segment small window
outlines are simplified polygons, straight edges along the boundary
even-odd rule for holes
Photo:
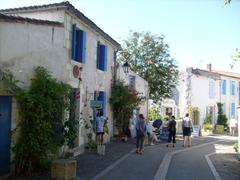
[[[76,61],[81,63],[85,63],[86,59],[86,32],[85,32],[81,30],[76,27],[76,24],[73,24],[72,31],[72,59]]]
[[[129,75],[129,89],[131,90],[135,90],[135,81],[136,77],[131,75]]]
[[[99,43],[101,42],[98,42],[97,47],[97,69],[104,71],[107,71],[107,53],[108,55],[107,50],[107,46],[106,46],[102,44]]]
[[[235,81],[231,81],[230,86],[230,93],[231,95],[235,95]]]
[[[215,85],[214,81],[210,81],[209,84],[209,98],[215,98]]]

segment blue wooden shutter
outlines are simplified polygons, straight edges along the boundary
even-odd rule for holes
[[[81,31],[80,30],[76,30],[76,47],[75,52],[76,56],[75,60],[79,62],[81,62],[81,48],[82,42],[81,44],[82,40]]]
[[[100,69],[100,42],[98,42],[97,45],[97,69]]]
[[[72,59],[74,59],[75,61],[76,57],[76,53],[75,55],[76,49],[76,24],[73,24],[72,27]]]
[[[82,31],[82,63],[85,63],[86,61],[86,32]]]
[[[234,116],[235,118],[235,103],[231,103],[231,116]]]
[[[225,95],[226,95],[226,80],[223,80],[222,83],[222,94]]]
[[[105,58],[105,45],[100,45],[100,65],[99,69],[103,71],[104,71],[105,65],[104,66]]]
[[[99,94],[98,100],[102,101],[102,110],[101,110],[105,116],[106,114],[106,93],[104,91],[100,91]]]
[[[107,67],[108,57],[108,50],[107,46],[105,46],[104,57],[104,71],[107,71]]]
[[[235,82],[233,81],[231,81],[230,86],[230,91],[231,95],[235,95]]]
[[[232,95],[235,95],[235,81],[232,81]]]

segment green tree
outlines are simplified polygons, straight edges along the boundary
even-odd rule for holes
[[[240,62],[240,50],[239,49],[235,49],[237,50],[232,54],[231,59],[232,57],[232,63],[230,65],[232,69],[233,67],[235,64],[235,63]]]
[[[217,103],[218,109],[218,114],[217,123],[218,125],[222,125],[227,126],[227,120],[228,120],[225,114],[223,114],[223,104],[221,103]]]
[[[177,80],[178,73],[177,69],[176,61],[170,56],[169,51],[169,47],[164,41],[164,36],[153,35],[149,32],[145,32],[141,33],[137,32],[130,32],[130,37],[123,42],[123,51],[129,53],[128,63],[129,63],[131,69],[145,79],[149,83],[150,91],[150,98],[154,100],[155,103],[159,103],[162,98],[171,97],[171,89],[175,87]],[[123,54],[120,54],[118,59],[121,61],[125,61]]]

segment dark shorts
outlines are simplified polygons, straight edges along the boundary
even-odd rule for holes
[[[183,132],[183,136],[191,136],[191,128],[189,127],[184,127]]]
[[[103,132],[97,132],[97,135],[103,135],[105,133]]]

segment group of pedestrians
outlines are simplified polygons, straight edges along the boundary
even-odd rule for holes
[[[140,114],[137,119],[136,124],[136,153],[143,154],[144,141],[146,134],[148,137],[148,139],[157,141],[158,142],[160,141],[157,137],[153,130],[153,127],[150,126],[150,123],[147,124],[143,115],[144,114]],[[183,147],[191,147],[191,134],[193,130],[193,125],[192,121],[189,117],[189,116],[188,112],[183,119],[182,121],[183,141]],[[171,143],[173,148],[174,146],[175,148],[176,138],[176,129],[177,122],[176,124],[175,116],[171,116],[169,119],[167,126],[169,133],[167,147],[169,147]]]

